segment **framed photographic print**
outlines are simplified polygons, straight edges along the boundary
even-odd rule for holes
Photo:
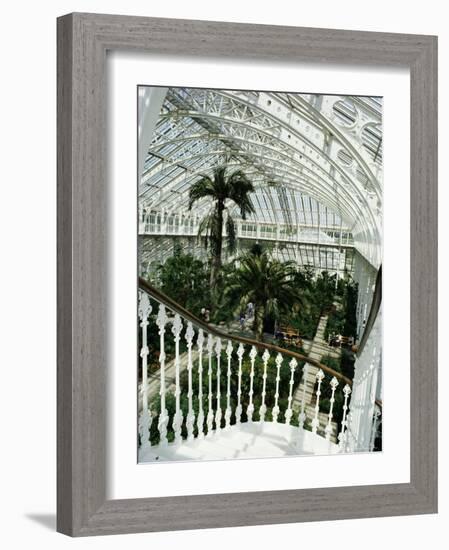
[[[377,290],[379,294],[382,239],[382,98],[252,91],[139,86],[139,189],[138,193],[140,298],[139,302],[141,375],[138,380],[141,399],[139,461],[269,457],[296,454],[320,454],[355,451],[373,452],[382,449],[381,319],[380,300],[376,300],[368,326],[366,321]],[[354,363],[358,356],[357,376],[365,381],[371,397],[357,395],[363,386],[355,380],[353,397]],[[354,235],[361,233],[367,259],[354,248]],[[359,181],[370,207],[356,200]],[[355,124],[360,124],[360,143],[353,142]],[[361,401],[357,412],[348,402]],[[363,226],[371,216],[372,227]]]
[[[435,512],[437,507],[436,298],[437,38],[425,36],[70,13],[58,22],[58,531],[74,536],[307,521]]]

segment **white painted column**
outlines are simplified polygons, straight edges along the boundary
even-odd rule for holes
[[[335,289],[337,289],[338,285],[338,281],[340,277],[340,258],[342,242],[342,220],[340,220],[339,240],[338,256],[338,260],[336,272],[336,280]]]
[[[145,87],[142,95],[139,96],[138,115],[139,122],[138,125],[138,134],[139,138],[138,149],[138,170],[139,178],[141,177],[147,153],[151,143],[156,125],[168,88],[160,87]]]
[[[376,408],[375,401],[377,397],[381,398],[381,395],[376,395],[380,365],[381,365],[381,335],[382,313],[380,309],[368,339],[360,356],[357,357],[355,364],[355,371],[352,389],[352,396],[347,424],[348,432],[348,441],[346,447],[349,451],[369,452],[372,434],[372,425]]]

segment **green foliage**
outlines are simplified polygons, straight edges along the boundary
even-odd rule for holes
[[[323,313],[327,312],[328,310],[332,309],[333,303],[335,299],[336,289],[336,275],[331,275],[326,271],[322,271],[318,276],[315,281],[314,286],[315,300],[321,305],[321,309]]]
[[[256,242],[251,245],[248,251],[248,253],[254,256],[260,256],[263,254],[264,250],[264,248],[260,243]]]
[[[337,390],[334,396],[333,416],[332,421],[337,423],[337,431],[339,432],[341,429],[341,423],[343,415],[343,409],[344,397],[341,391]],[[323,397],[320,401],[320,412],[328,414],[330,410],[331,388],[329,384],[324,384],[322,388],[322,393]]]
[[[354,376],[354,371],[355,357],[354,353],[350,350],[342,349],[341,362],[341,373],[348,378],[352,380]]]
[[[173,256],[157,268],[157,279],[155,283],[166,294],[178,303],[196,315],[200,313],[201,308],[209,305],[210,301],[210,294],[208,282],[208,272],[204,264],[189,254],[184,254],[179,246],[175,247]]]
[[[307,267],[298,269],[295,275],[295,284],[300,291],[303,298],[302,307],[292,316],[284,321],[298,330],[301,336],[306,339],[313,339],[320,318],[324,311],[331,310],[335,295],[335,276],[330,276],[325,270],[314,279],[312,268]]]
[[[325,340],[329,340],[330,335],[335,334],[347,335],[344,333],[344,329],[346,318],[346,312],[343,310],[335,310],[330,312],[325,330],[324,335]]]
[[[321,363],[338,372],[341,373],[341,363],[340,359],[332,357],[329,355],[325,355],[327,356],[323,356],[320,360]]]
[[[254,330],[257,339],[262,340],[264,323],[269,314],[275,319],[279,319],[282,315],[299,309],[302,299],[298,286],[294,284],[296,269],[294,262],[281,262],[272,258],[266,253],[256,255],[249,253],[239,259],[236,264],[236,268],[229,276],[226,282],[225,293],[229,301],[237,307],[244,310],[247,303],[252,302],[255,306],[255,313]]]
[[[356,337],[356,329],[357,325],[356,318],[356,312],[358,285],[349,279],[344,280],[340,278],[339,282],[340,294],[339,298],[341,306],[340,309],[334,309],[330,312],[325,332],[325,338],[328,339],[331,334],[340,334],[346,336]]]
[[[342,307],[332,310],[329,314],[328,321],[325,332],[325,338],[328,339],[331,334],[341,334],[345,336],[356,336],[356,317],[357,285],[350,280],[341,280],[339,281],[340,293],[339,299]],[[352,380],[354,376],[354,366],[355,358],[354,353],[350,350],[342,348],[340,359],[336,359],[329,356],[322,357],[321,362],[348,378]],[[340,430],[343,412],[343,395],[341,391],[337,391],[335,395],[334,412],[334,419],[338,424]],[[320,408],[325,412],[329,412],[331,390],[328,380],[323,386],[323,397]]]
[[[216,324],[224,323],[227,324],[235,319],[236,315],[236,309],[237,307],[236,302],[231,301],[226,294],[226,283],[229,278],[235,271],[236,267],[234,262],[230,262],[223,265],[218,275],[213,288],[214,290],[214,297],[211,308],[211,321]]]

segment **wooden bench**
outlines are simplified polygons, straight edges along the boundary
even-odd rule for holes
[[[329,341],[329,345],[333,347],[338,347],[351,348],[354,344],[354,339],[355,338],[346,336],[340,335],[332,335]]]
[[[276,338],[277,338],[289,344],[289,345],[293,345],[297,347],[302,347],[303,342],[298,330],[293,327],[289,326],[285,326],[281,325],[276,333]]]

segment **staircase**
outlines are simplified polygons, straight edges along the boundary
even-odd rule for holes
[[[328,317],[322,316],[308,356],[270,344],[238,335],[224,333],[198,318],[142,279],[138,282],[140,287],[139,311],[142,345],[140,352],[142,380],[139,393],[139,461],[214,459],[262,457],[311,454],[334,454],[345,449],[336,443],[345,437],[346,422],[342,421],[342,431],[337,435],[337,424],[332,421],[333,411],[326,412],[320,411],[321,384],[327,384],[331,389],[330,403],[334,403],[336,391],[342,392],[347,409],[351,381],[318,361],[324,350],[329,351],[323,337]],[[159,334],[159,368],[156,373],[148,374],[148,334],[151,316]],[[304,375],[298,390],[294,392],[294,379],[300,364],[305,362]],[[175,358],[166,361],[166,343],[169,338]],[[151,406],[151,398],[160,393],[160,401],[155,411]],[[182,387],[180,375],[186,368],[188,384]],[[181,354],[180,347],[181,338],[186,342],[187,352]],[[171,409],[167,409],[166,398],[171,395]],[[270,401],[266,401],[266,395],[271,395]],[[285,383],[280,385],[281,376]]]
[[[300,383],[293,396],[293,406],[294,410],[301,410],[303,401],[306,418],[310,419],[314,418],[316,401],[315,394],[315,389],[317,382],[318,367],[309,364]],[[309,359],[319,362],[324,355],[330,355],[338,358],[342,352],[339,350],[330,349],[324,336],[328,320],[328,315],[322,315],[319,320],[316,333],[311,345],[308,355]],[[318,412],[319,427],[317,432],[324,436],[324,429],[328,422],[328,415],[323,412]],[[331,422],[331,432],[330,439],[333,443],[337,443],[338,433],[338,428],[336,422]]]
[[[159,461],[210,460],[222,460],[242,458],[273,458],[287,456],[310,455],[323,455],[336,454],[340,451],[339,446],[309,431],[285,424],[269,422],[255,422],[230,426],[230,428],[221,430],[219,434],[215,434],[211,437],[189,441],[183,441],[181,445],[170,444],[144,448],[139,450],[139,463],[145,463]]]

